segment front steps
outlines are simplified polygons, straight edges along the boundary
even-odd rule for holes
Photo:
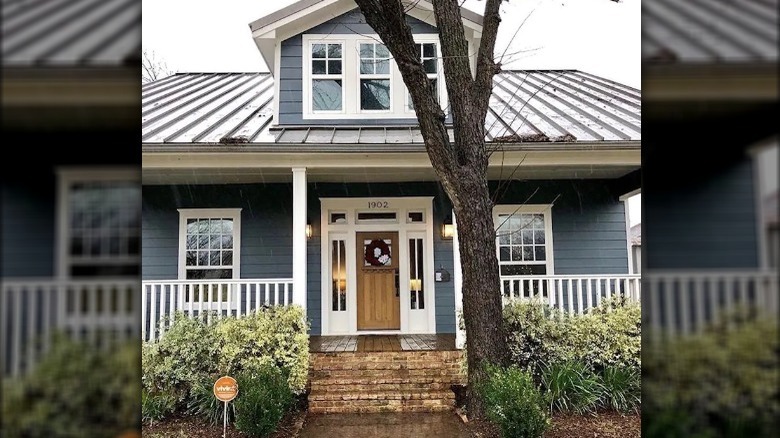
[[[393,351],[389,352],[362,352],[310,353],[310,373],[309,412],[314,413],[366,413],[389,412],[432,412],[453,409],[455,402],[455,395],[451,385],[463,384],[464,378],[460,372],[461,351]]]

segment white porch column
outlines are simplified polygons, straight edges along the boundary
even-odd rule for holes
[[[459,247],[457,221],[453,210],[452,214],[453,222],[453,271],[453,282],[455,298],[456,335],[456,348],[462,349],[465,343],[465,330],[461,330],[459,327],[459,316],[462,312],[462,271]]]
[[[292,254],[293,260],[293,303],[306,309],[307,299],[307,238],[306,234],[307,216],[307,187],[306,168],[293,168],[293,216],[292,239],[293,249]]]

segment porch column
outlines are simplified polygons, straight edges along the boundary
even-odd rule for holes
[[[456,348],[462,349],[465,343],[465,330],[461,330],[459,327],[459,316],[462,312],[462,271],[459,248],[457,221],[453,210],[452,214],[453,222],[453,264],[454,268],[453,277],[453,282],[455,298],[456,335]]]
[[[292,268],[293,282],[293,303],[306,309],[307,299],[307,238],[306,234],[307,216],[307,187],[306,168],[293,168],[293,213],[292,241],[293,247],[292,254],[293,270]]]

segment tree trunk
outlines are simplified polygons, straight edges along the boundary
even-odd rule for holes
[[[401,0],[355,0],[367,22],[377,33],[392,55],[410,94],[431,163],[445,191],[453,203],[458,229],[463,279],[463,311],[468,347],[468,378],[467,407],[470,418],[478,418],[484,415],[482,400],[476,391],[485,378],[484,366],[489,363],[505,366],[508,356],[504,335],[495,232],[492,217],[492,203],[487,184],[488,154],[485,145],[484,123],[492,90],[493,76],[499,69],[492,58],[499,21],[499,8],[502,0],[486,0],[481,40],[473,73],[469,62],[470,58],[458,0],[433,0],[433,7],[437,22],[446,87],[449,97],[449,107],[452,118],[455,141],[450,141],[445,115],[428,83],[427,76],[414,45],[414,39],[406,19],[407,8],[415,5]]]

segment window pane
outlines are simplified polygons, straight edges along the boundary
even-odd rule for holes
[[[520,246],[513,246],[512,249],[512,261],[522,261],[522,247]]]
[[[536,246],[535,249],[535,256],[537,261],[546,261],[545,247],[543,246]]]
[[[332,289],[332,311],[342,311],[346,310],[346,284],[347,280],[346,263],[346,252],[344,240],[335,240],[331,242],[331,276],[333,284]]]
[[[529,247],[523,247],[523,260],[526,261],[533,261],[534,259],[534,254],[533,247],[531,246]]]
[[[437,71],[437,60],[435,59],[428,59],[423,61],[423,64],[425,72],[431,74],[435,74]]]
[[[315,58],[325,58],[326,56],[325,48],[325,44],[313,44],[312,47],[312,57]]]
[[[537,229],[544,229],[544,222],[543,215],[539,214],[535,214],[533,218],[533,227]]]
[[[502,261],[510,261],[510,247],[500,247],[499,252],[499,260]]]
[[[193,269],[191,270],[187,270],[186,275],[187,279],[228,279],[232,278],[232,269]],[[215,287],[212,293],[212,298],[217,297],[217,288]]]
[[[507,231],[499,229],[498,233],[499,235],[499,244],[502,245],[508,245],[510,242],[510,237]]]
[[[500,265],[500,275],[546,275],[546,265],[527,265],[517,264],[515,265]]]
[[[364,59],[367,58],[373,58],[374,56],[374,45],[372,44],[366,44],[362,43],[364,44],[360,44],[360,58]]]
[[[342,72],[342,61],[340,60],[332,60],[328,61],[328,74],[336,74],[340,75]]]
[[[423,56],[426,58],[432,58],[436,57],[436,53],[435,44],[433,43],[425,43],[427,44],[423,44]]]
[[[210,265],[213,266],[220,266],[221,264],[221,258],[220,251],[211,251],[209,252],[210,256]]]
[[[342,80],[319,79],[317,80],[313,80],[312,89],[312,97],[313,109],[319,111],[326,111],[341,110],[342,106]]]
[[[544,230],[535,230],[534,233],[535,238],[534,239],[534,243],[539,244],[544,244],[545,242],[545,237]]]
[[[374,62],[371,60],[361,60],[360,65],[360,74],[373,74]]]
[[[210,235],[210,249],[219,249],[220,247],[221,240],[221,236],[217,234],[214,234]]]
[[[188,235],[186,239],[186,249],[197,249],[197,244],[198,240],[197,236]]]
[[[233,261],[233,251],[222,251],[222,265],[232,265]]]
[[[361,82],[361,109],[366,110],[388,110],[390,107],[390,80],[363,79]]]
[[[322,60],[315,60],[313,61],[312,62],[312,73],[315,74],[326,74],[326,61]]]
[[[209,244],[209,236],[207,235],[200,235],[198,238],[199,243],[198,244],[198,248],[201,249],[207,249]]]
[[[522,231],[522,242],[524,245],[528,245],[533,243],[533,230],[530,230],[526,229]]]
[[[390,56],[389,50],[387,49],[385,45],[381,44],[377,44],[375,48],[375,53],[377,58],[389,58]]]
[[[197,253],[194,251],[187,251],[186,254],[186,265],[189,266],[195,266],[197,261]]]
[[[375,64],[375,74],[389,74],[389,60],[377,60]]]
[[[209,255],[208,251],[202,251],[198,252],[198,266],[208,266]]]
[[[328,44],[328,58],[335,59],[341,59],[342,55],[342,51],[341,44]]]

